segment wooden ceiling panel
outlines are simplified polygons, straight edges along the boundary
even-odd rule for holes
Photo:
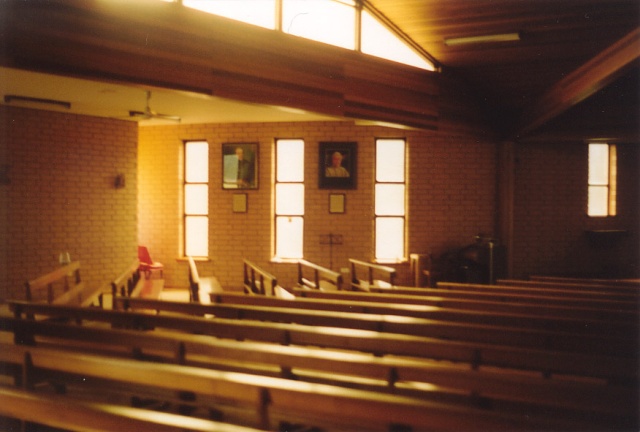
[[[369,4],[391,21],[419,46],[432,56],[446,70],[452,71],[478,89],[480,99],[491,100],[493,105],[501,107],[506,112],[525,110],[536,96],[542,94],[559,81],[619,40],[640,24],[640,1],[636,0],[367,0]],[[521,41],[448,46],[444,42],[445,38],[476,36],[520,32]]]

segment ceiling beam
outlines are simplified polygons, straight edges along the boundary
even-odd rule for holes
[[[636,28],[624,37],[578,68],[554,85],[533,104],[530,109],[524,112],[512,137],[521,137],[559,115],[568,109],[591,96],[623,74],[640,56],[640,28]]]

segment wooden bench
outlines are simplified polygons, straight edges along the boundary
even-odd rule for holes
[[[140,279],[139,262],[136,258],[130,266],[111,282],[105,285],[101,288],[92,292],[82,301],[81,306],[89,306],[94,305],[97,300],[99,307],[105,307],[104,296],[110,294],[112,299],[119,295],[122,296],[130,296]]]
[[[640,279],[609,279],[589,278],[567,277],[554,276],[532,275],[528,278],[533,281],[549,282],[566,284],[567,283],[571,284],[590,285],[601,285],[609,287],[629,287],[640,291]]]
[[[185,396],[174,402],[181,405],[200,405],[225,414],[228,407],[244,412],[239,425],[274,430],[277,424],[302,422],[310,427],[344,430],[355,427],[366,430],[425,430],[435,428],[439,430],[531,430],[563,427],[578,430],[590,423],[580,419],[555,419],[549,416],[512,414],[442,402],[434,402],[406,396],[399,396],[322,384],[312,384],[293,380],[214,370],[197,367],[126,359],[90,353],[75,353],[52,348],[2,346],[4,360],[21,362],[27,389],[36,380],[51,379],[66,387],[66,397],[86,398],[88,389],[98,396],[151,394],[155,398],[173,402],[176,394]],[[205,427],[204,423],[186,421],[181,427]],[[164,413],[149,411],[145,419],[152,415],[166,421]],[[110,425],[102,425],[107,430],[112,430]],[[341,415],[336,415],[339,406]]]
[[[604,284],[586,283],[553,282],[549,281],[526,280],[512,279],[498,279],[496,282],[497,285],[525,287],[541,290],[543,291],[550,288],[553,289],[558,289],[571,290],[579,292],[603,292],[616,293],[626,295],[640,296],[640,290],[634,286],[608,285]]]
[[[209,277],[200,277],[194,258],[190,256],[188,257],[190,292],[190,299],[194,302],[200,302],[206,304],[209,302],[209,294],[216,292],[222,292],[222,288],[216,277],[211,276]]]
[[[623,356],[637,358],[636,335],[594,335],[583,333],[528,329],[485,324],[477,324],[470,326],[466,323],[406,317],[320,310],[302,310],[296,307],[296,302],[283,302],[280,307],[264,306],[210,304],[203,308],[194,308],[182,302],[156,301],[129,301],[125,304],[136,309],[147,307],[156,311],[170,311],[197,315],[204,314],[226,319],[277,322],[360,330],[470,342],[546,350]]]
[[[236,340],[252,340],[287,345],[311,346],[362,351],[378,355],[392,355],[444,360],[466,363],[470,368],[497,367],[538,372],[545,376],[562,375],[589,377],[617,382],[638,382],[637,359],[616,356],[534,349],[482,343],[446,340],[374,331],[304,325],[248,321],[217,318],[211,319],[194,316],[177,316],[173,314],[154,314],[41,304],[12,301],[8,304],[16,317],[34,315],[68,319],[80,323],[86,320],[93,322],[103,322],[119,328],[129,328],[144,329],[163,328]],[[148,309],[189,307],[182,313],[189,314],[210,314],[212,305],[177,303],[172,306],[162,306],[157,303],[171,303],[151,300],[118,298],[118,302],[131,302],[141,309],[146,302]]]
[[[561,317],[543,317],[531,315],[508,313],[488,313],[477,311],[468,311],[429,306],[404,304],[367,302],[368,301],[338,300],[306,297],[306,289],[299,288],[292,291],[296,294],[295,301],[266,297],[255,297],[232,293],[211,295],[212,302],[218,304],[239,304],[272,307],[290,307],[302,310],[325,310],[329,311],[402,316],[435,320],[465,323],[472,325],[481,324],[504,326],[515,328],[557,331],[604,336],[610,336],[617,335],[629,337],[640,332],[640,322],[602,321],[593,319],[583,320]]]
[[[357,291],[369,291],[370,287],[382,286],[387,287],[395,285],[396,270],[392,267],[379,265],[354,259],[349,259],[351,271],[351,289]]]
[[[157,359],[160,352],[166,361],[224,370],[269,374],[274,365],[280,376],[298,380],[353,386],[359,385],[347,380],[351,376],[367,378],[372,382],[384,381],[365,387],[383,393],[406,394],[423,398],[446,397],[467,405],[480,407],[490,405],[494,411],[512,410],[517,406],[530,410],[532,406],[546,406],[549,410],[559,409],[598,413],[597,418],[611,422],[630,421],[631,413],[635,412],[637,395],[632,387],[622,387],[580,380],[551,380],[522,374],[506,373],[498,371],[476,371],[446,363],[404,358],[373,358],[368,355],[350,352],[321,349],[289,347],[250,342],[236,342],[159,332],[140,332],[0,318],[0,328],[24,334],[29,332],[34,339],[38,337],[38,345],[43,347],[64,345],[66,350],[86,350],[86,345],[73,346],[73,342],[97,344],[103,354],[107,349],[111,356],[132,353],[139,359]],[[415,383],[433,384],[446,387],[416,386]],[[518,394],[519,403],[512,401],[514,394]],[[454,398],[448,389],[456,389]],[[317,372],[322,376],[332,378],[318,379]],[[272,366],[271,370],[261,366]]]
[[[324,267],[315,264],[305,260],[298,260],[298,279],[297,281],[298,287],[317,290],[330,291],[342,290],[342,284],[343,282],[341,274]]]
[[[112,431],[163,432],[198,431],[257,432],[257,429],[230,425],[208,420],[168,413],[158,413],[143,409],[105,403],[94,403],[58,394],[54,395],[37,393],[14,388],[0,387],[0,416],[35,425],[43,425],[60,430],[91,430]],[[9,430],[42,430],[20,425],[15,421],[15,428],[11,426]],[[12,424],[9,420],[5,424]]]
[[[276,277],[256,265],[247,259],[243,259],[243,278],[244,293],[251,294],[275,296],[282,293],[280,292],[281,286],[279,289]]]
[[[495,302],[523,303],[544,306],[548,305],[581,308],[596,308],[601,309],[635,311],[640,305],[640,299],[630,296],[612,293],[582,293],[574,291],[544,290],[515,287],[445,282],[439,282],[437,288],[422,288],[395,286],[383,288],[379,287],[370,287],[368,292],[398,295],[406,295],[439,297],[451,299],[461,299]]]
[[[37,301],[43,299],[43,293],[45,302],[52,304],[79,304],[83,301],[84,288],[84,284],[80,276],[80,262],[76,261],[60,267],[35,279],[25,282],[25,297],[27,301]],[[61,291],[61,293],[56,293],[56,291]]]
[[[638,312],[634,310],[606,309],[591,307],[572,307],[564,305],[556,305],[551,302],[544,304],[536,304],[513,302],[479,300],[466,298],[448,298],[444,296],[410,295],[399,295],[384,293],[344,292],[331,292],[308,291],[302,295],[309,298],[322,298],[327,299],[363,301],[390,304],[403,304],[442,307],[442,308],[484,312],[489,313],[508,313],[548,317],[569,318],[585,320],[589,320],[633,322],[638,320]]]

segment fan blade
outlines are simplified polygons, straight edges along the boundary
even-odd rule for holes
[[[181,122],[181,117],[177,116],[163,114],[157,113],[152,113],[152,118],[155,118],[169,120],[177,122]]]
[[[129,111],[129,116],[132,117],[141,117],[147,119],[147,118],[151,118],[151,115],[148,113],[140,111]]]

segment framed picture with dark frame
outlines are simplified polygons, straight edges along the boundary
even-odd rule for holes
[[[222,181],[223,189],[258,189],[258,143],[222,143],[222,167],[223,177]]]
[[[320,142],[319,149],[319,188],[324,189],[356,189],[357,159],[357,142]]]

